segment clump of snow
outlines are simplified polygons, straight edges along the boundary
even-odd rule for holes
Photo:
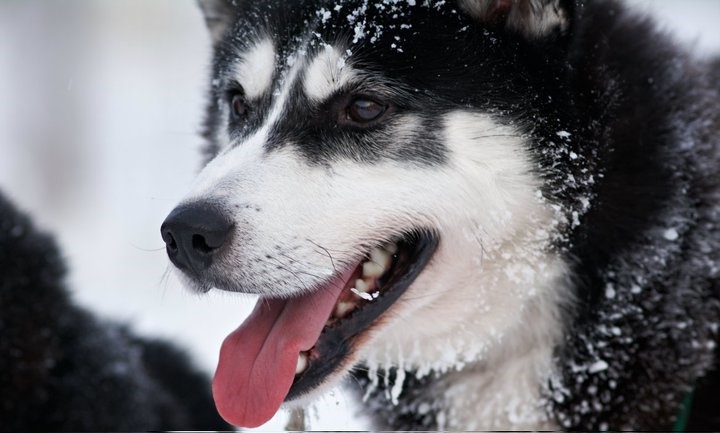
[[[603,360],[599,360],[594,363],[588,367],[588,373],[593,374],[599,373],[599,372],[607,370],[609,366],[607,362]]]
[[[666,240],[671,241],[675,241],[679,239],[679,235],[678,231],[674,228],[669,228],[671,229],[666,230],[663,235]]]
[[[401,394],[403,389],[403,385],[406,377],[406,373],[403,367],[396,369],[396,377],[395,381],[393,385],[390,389],[390,399],[393,405],[399,405],[399,398]]]
[[[436,1],[426,0],[419,4],[414,0],[381,0],[377,1],[363,0],[351,7],[347,1],[341,1],[331,9],[321,7],[316,13],[321,28],[328,26],[332,22],[343,22],[351,27],[351,44],[354,45],[365,42],[375,45],[387,35],[391,35],[389,47],[399,53],[404,53],[403,43],[407,40],[409,34],[401,33],[413,29],[413,23],[410,17],[413,8],[419,7],[440,10],[445,10],[449,6],[445,0]],[[372,14],[383,13],[385,24],[380,23]],[[452,13],[457,13],[456,9],[451,9]],[[386,23],[389,17],[391,22]]]
[[[605,293],[605,297],[608,299],[612,299],[616,298],[616,292],[614,287],[613,284],[609,283],[606,286]]]

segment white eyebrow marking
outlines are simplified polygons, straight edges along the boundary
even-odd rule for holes
[[[325,49],[320,52],[313,60],[310,64],[305,73],[304,80],[304,88],[305,92],[310,99],[318,102],[330,97],[333,93],[341,88],[357,76],[353,70],[346,62],[346,58],[335,48],[329,45],[325,45]]]
[[[276,53],[274,45],[271,39],[265,38],[254,45],[241,55],[242,60],[235,68],[235,72],[234,76],[243,87],[245,95],[248,99],[254,99],[260,97],[270,89],[275,71]]]
[[[218,186],[223,184],[223,180],[236,175],[240,167],[245,167],[249,165],[258,166],[262,161],[265,146],[271,129],[281,118],[284,111],[292,94],[292,90],[298,78],[304,63],[297,52],[290,57],[288,64],[292,64],[289,70],[278,81],[278,88],[273,92],[274,99],[265,122],[255,133],[243,140],[243,146],[232,146],[220,153],[206,165],[197,177],[192,188],[192,197],[200,197],[207,196],[217,190]],[[255,164],[248,162],[253,160]]]

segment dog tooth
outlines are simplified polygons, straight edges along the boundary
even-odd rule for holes
[[[335,307],[334,314],[333,314],[336,318],[341,319],[343,318],[354,309],[355,305],[353,303],[345,302],[339,302]]]
[[[307,369],[308,365],[308,359],[306,354],[302,353],[300,353],[298,357],[296,368],[296,372],[295,375],[298,375],[302,373]]]
[[[355,283],[355,288],[356,288],[358,292],[367,292],[369,288],[369,284],[362,279],[357,279]]]
[[[391,255],[392,255],[396,254],[399,250],[397,243],[391,243],[393,244],[388,244],[384,246],[384,249]]]
[[[372,261],[370,261],[363,264],[363,278],[378,278],[384,273],[385,269],[383,266]]]
[[[375,263],[383,267],[383,269],[388,268],[391,262],[391,256],[388,252],[383,249],[379,248],[374,248],[370,253],[370,260]]]

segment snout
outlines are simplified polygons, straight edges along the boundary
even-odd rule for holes
[[[180,269],[192,272],[196,274],[209,268],[217,257],[222,248],[229,240],[233,226],[232,222],[222,212],[217,206],[209,203],[193,203],[179,206],[171,212],[161,227],[161,234],[166,246],[167,253],[172,263]]]

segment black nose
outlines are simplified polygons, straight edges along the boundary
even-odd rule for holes
[[[168,255],[173,264],[181,269],[197,272],[204,270],[211,266],[214,257],[228,239],[233,225],[215,206],[205,203],[196,203],[181,206],[173,210],[162,225],[161,230],[162,237],[165,242]]]

